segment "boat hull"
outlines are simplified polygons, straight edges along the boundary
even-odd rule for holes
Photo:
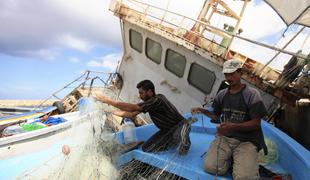
[[[93,155],[93,151],[88,151],[92,145],[96,146],[95,142],[93,142],[95,136],[99,136],[100,132],[100,129],[93,129],[100,126],[94,124],[99,122],[94,120],[94,119],[98,120],[98,117],[92,118],[90,114],[83,115],[78,112],[68,113],[60,116],[68,121],[54,126],[34,131],[0,139],[0,170],[1,168],[0,179],[64,179],[68,176],[72,179],[82,179],[84,174],[87,179],[94,169],[85,169],[85,164],[87,160],[87,156]],[[102,161],[92,163],[100,168],[100,164],[109,162],[103,158]],[[106,168],[101,170],[107,174],[110,169]],[[104,166],[113,168],[114,167],[106,165]]]
[[[204,160],[202,156],[206,151],[212,141],[215,137],[216,128],[216,124],[211,123],[209,118],[201,115],[197,115],[198,122],[197,122],[192,125],[192,129],[190,136],[192,143],[191,149],[186,156],[180,156],[173,150],[160,153],[148,153],[144,152],[140,149],[137,149],[122,155],[119,159],[118,166],[121,166],[129,162],[134,159],[155,167],[162,169],[168,172],[187,179],[214,179],[213,175],[206,173],[203,169],[203,162]],[[270,163],[265,166],[275,172],[283,174],[290,174],[294,179],[307,180],[310,176],[310,152],[307,150],[291,138],[273,126],[265,122],[262,122],[262,127],[265,137],[271,140],[275,144],[278,157],[276,161]],[[150,136],[158,130],[154,125],[148,125],[146,126],[135,128],[138,140],[146,141]],[[118,137],[119,142],[123,144],[123,134],[119,132]],[[219,177],[219,179],[232,179],[231,175],[227,174],[227,175]],[[190,118],[190,113],[185,116]]]

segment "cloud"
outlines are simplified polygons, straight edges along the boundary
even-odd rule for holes
[[[52,60],[56,59],[56,58],[59,54],[60,53],[53,48],[49,49],[37,49],[36,51],[30,50],[25,50],[27,49],[21,50],[15,50],[14,52],[10,52],[10,55],[16,56],[20,56],[28,58],[35,57],[41,59],[48,60]]]
[[[95,46],[99,46],[117,48],[121,48],[121,39],[119,23],[119,19],[112,14],[112,12],[108,11],[109,0],[91,0],[87,1],[81,0],[45,0],[47,1],[35,0],[26,1],[20,0],[7,0],[5,1],[0,1],[0,53],[15,56],[26,56],[44,58],[43,52],[49,54],[48,58],[55,58],[62,48],[69,48],[83,52],[86,52]]]
[[[118,62],[121,58],[121,54],[109,54],[103,57],[97,58],[88,62],[87,65],[87,66],[92,67],[96,67],[105,68],[112,71],[113,69],[114,71],[117,66]]]
[[[76,57],[73,57],[69,59],[70,62],[75,63],[79,63],[80,61],[80,59]]]
[[[310,53],[310,36],[309,38],[310,33],[310,29],[305,28],[290,44],[289,45],[286,49],[287,50],[291,51],[296,52],[299,50],[303,50],[303,53],[306,54]],[[293,38],[293,37],[297,32],[297,30],[293,31],[288,31],[288,32],[282,40],[280,41],[278,46],[281,47],[288,43],[287,42]]]
[[[239,26],[244,29],[243,30],[242,36],[250,38],[256,40],[263,38],[267,36],[270,36],[274,34],[278,34],[286,28],[285,24],[273,9],[263,1],[257,1],[257,3],[251,1],[246,9],[245,13],[241,21],[241,25]]]
[[[88,62],[87,65],[87,66],[92,67],[102,67],[102,63],[95,60],[92,60]]]
[[[231,49],[232,49],[239,52],[240,53],[258,61],[262,63],[266,63],[272,59],[277,52],[278,51],[273,50],[257,45],[239,39],[235,39],[233,44],[232,45]],[[305,30],[294,39],[285,49],[285,50],[292,52],[296,52],[300,50],[302,50],[303,54],[308,55],[310,52],[310,40],[308,36],[309,36],[310,30]],[[273,59],[269,66],[270,66],[277,69],[282,70],[284,66],[289,60],[291,57],[291,55],[280,53],[277,57]],[[279,48],[283,48],[289,40],[291,40],[296,33],[296,29],[292,31],[288,31],[285,36],[280,39],[278,43],[276,43],[275,47]]]
[[[267,48],[256,45],[252,43],[247,42],[239,39],[235,39],[231,47],[231,48],[241,54],[245,55],[250,58],[262,63],[264,63],[268,61],[276,52]]]
[[[252,40],[254,40],[280,48],[283,48],[286,43],[296,34],[299,28],[295,28],[299,26],[290,27],[286,30],[285,37],[282,37],[282,34],[287,28],[285,24],[272,8],[262,1],[251,1],[248,6],[246,10],[243,18],[241,22],[240,26],[243,30],[242,36]],[[232,44],[231,49],[258,61],[262,63],[265,63],[272,59],[277,52],[278,51],[273,50],[251,43],[235,38]],[[308,54],[310,50],[310,44],[309,40],[302,46],[306,37],[310,30],[308,30],[299,35],[285,50],[296,52],[302,48],[303,48],[303,53]],[[280,53],[273,61],[270,66],[277,69],[282,70],[284,65],[287,63],[291,56],[283,53]]]
[[[88,52],[92,47],[92,45],[88,42],[72,36],[73,35],[65,35],[63,36],[59,39],[60,43],[69,48],[78,50],[82,52]]]

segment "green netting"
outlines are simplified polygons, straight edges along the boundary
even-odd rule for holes
[[[258,155],[258,159],[259,163],[263,165],[267,165],[277,161],[278,159],[278,148],[276,144],[270,139],[269,138],[265,138],[265,142],[267,146],[268,150],[268,154],[266,155],[263,154],[265,153],[261,150]]]
[[[33,131],[39,129],[40,129],[47,127],[41,123],[33,123],[29,124],[24,124],[20,125],[23,130],[28,131]]]

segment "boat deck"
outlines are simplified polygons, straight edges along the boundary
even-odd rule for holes
[[[186,177],[188,179],[209,179],[215,177],[207,173],[203,170],[203,164],[204,158],[202,156],[208,148],[210,144],[214,138],[214,135],[201,131],[202,129],[193,128],[191,132],[190,136],[192,143],[191,148],[186,156],[181,156],[173,149],[165,152],[155,153],[147,153],[142,151],[141,149],[137,149],[125,154],[120,158],[119,165],[125,164],[133,159],[135,159],[153,166],[156,167],[161,168],[165,167],[165,170],[182,177]],[[232,179],[230,173],[225,176],[221,176],[221,179]],[[151,128],[153,127],[150,127],[149,135],[152,135]],[[140,140],[147,140],[147,138],[139,139]],[[190,163],[190,166],[186,165]],[[139,133],[139,130],[136,131]]]
[[[192,125],[192,129],[190,135],[191,140],[192,144],[188,154],[184,156],[179,155],[174,149],[168,151],[157,153],[149,153],[143,152],[140,148],[121,155],[118,162],[118,166],[124,165],[134,159],[159,168],[182,177],[189,179],[214,179],[214,175],[209,174],[204,171],[203,166],[204,159],[203,155],[207,150],[210,144],[215,137],[216,128],[216,124],[211,123],[209,118],[205,116],[197,115],[198,121]],[[136,128],[136,134],[139,141],[145,141],[153,134],[158,130],[153,124],[145,126]],[[287,174],[286,168],[282,167],[282,163],[283,156],[274,163],[264,166],[275,172],[283,174]],[[232,179],[231,173],[228,173],[224,176],[219,176],[218,179]],[[123,144],[123,134],[119,133],[117,137],[119,142]],[[266,128],[272,127],[264,122],[263,124],[269,126]],[[270,133],[266,133],[269,137]],[[279,151],[279,157],[281,154]]]

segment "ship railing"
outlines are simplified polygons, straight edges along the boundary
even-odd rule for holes
[[[86,70],[84,73],[58,90],[54,92],[33,109],[36,110],[46,105],[46,103],[50,101],[48,100],[55,99],[61,101],[65,99],[68,95],[63,98],[60,98],[61,93],[68,93],[68,92],[65,92],[69,90],[69,94],[69,96],[71,92],[73,92],[79,88],[88,90],[88,98],[91,94],[93,87],[94,89],[94,84],[95,80],[99,81],[104,85],[98,88],[102,87],[103,88],[110,84],[112,80],[116,73],[108,72],[94,71]],[[105,80],[103,80],[103,78],[99,76],[95,76],[93,77],[94,74],[100,74],[105,76]]]
[[[151,20],[148,23],[154,22],[154,27],[160,28],[173,34],[180,38],[190,42],[198,46],[203,48],[216,55],[225,57],[228,53],[229,49],[229,46],[222,45],[221,42],[224,38],[231,40],[234,38],[237,38],[246,42],[267,48],[275,51],[294,56],[299,58],[306,59],[307,57],[302,54],[298,54],[294,52],[288,51],[284,49],[275,47],[267,44],[252,40],[241,36],[237,33],[233,33],[214,26],[205,21],[194,19],[184,15],[162,8],[146,3],[135,0],[115,0],[110,4],[115,4],[110,6],[110,10],[122,16],[126,16],[129,18],[141,18],[137,20]],[[193,27],[198,24],[203,27],[203,31],[197,32]],[[210,33],[203,33],[205,29]],[[221,37],[219,39],[215,37]]]

